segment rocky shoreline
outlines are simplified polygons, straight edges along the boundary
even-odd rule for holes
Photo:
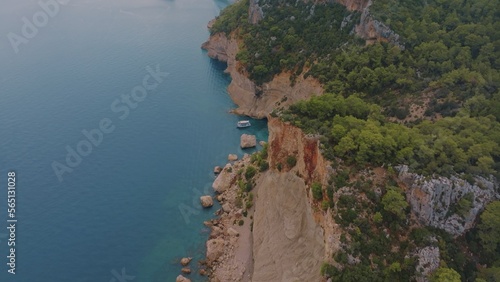
[[[251,192],[242,192],[241,182],[244,178],[243,173],[251,163],[251,157],[246,154],[241,160],[233,162],[229,162],[220,173],[214,183],[213,187],[217,194],[216,198],[220,203],[222,207],[215,213],[218,217],[204,223],[206,226],[210,227],[211,231],[206,246],[207,251],[205,264],[207,268],[210,281],[250,281],[251,275],[253,269],[252,250],[252,235],[251,237],[254,210],[253,207],[253,196],[249,196]]]
[[[251,276],[253,269],[252,240],[253,209],[253,192],[243,192],[241,183],[245,178],[244,173],[251,164],[251,156],[246,153],[240,161],[235,154],[229,154],[228,163],[222,168],[218,166],[214,168],[214,172],[217,176],[212,186],[216,194],[215,198],[222,206],[213,214],[217,217],[203,223],[206,227],[210,228],[210,234],[206,244],[206,259],[199,262],[200,266],[199,275],[208,276],[209,281],[221,282],[226,281],[251,281]],[[190,275],[191,271],[188,266],[193,258],[186,257],[181,259],[180,263],[182,267],[181,272],[184,274],[177,277],[176,282],[192,282],[183,275]],[[212,196],[207,195],[199,197],[203,208],[211,208],[213,204]],[[266,144],[262,140],[261,145]]]

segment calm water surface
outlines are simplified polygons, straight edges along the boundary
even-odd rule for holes
[[[187,255],[201,258],[208,233],[202,224],[217,209],[201,210],[198,201],[200,194],[209,191],[213,179],[212,166],[224,164],[228,153],[244,154],[239,148],[239,137],[242,132],[257,134],[259,140],[267,140],[267,124],[263,121],[256,121],[251,129],[239,131],[234,126],[242,118],[227,113],[234,105],[225,91],[230,79],[222,72],[225,66],[209,59],[199,46],[208,36],[206,25],[228,2],[209,0],[103,0],[62,1],[58,12],[26,42],[19,45],[17,55],[6,36],[11,32],[22,36],[23,17],[31,20],[36,13],[43,10],[35,0],[2,0],[0,4],[0,269],[0,281],[121,281],[114,276],[124,269],[127,275],[136,277],[131,281],[173,281],[180,272],[179,258]],[[70,172],[64,173],[62,183],[58,179],[51,165],[55,161],[66,165],[67,146],[76,149],[78,143],[86,138],[81,131],[96,129],[105,117],[112,122],[115,131],[103,135],[103,140]],[[7,273],[6,211],[7,195],[7,173],[10,169],[17,172],[17,263],[15,276]],[[115,112],[110,108],[114,101],[141,84],[147,73],[147,65],[170,74],[121,120],[122,112]],[[204,281],[193,273],[192,281]],[[195,212],[183,217],[181,210]]]

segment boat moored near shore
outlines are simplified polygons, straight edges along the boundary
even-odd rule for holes
[[[238,121],[237,126],[239,128],[243,128],[250,127],[251,125],[250,121],[246,120],[241,120],[243,121]]]

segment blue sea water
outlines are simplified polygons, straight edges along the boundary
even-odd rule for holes
[[[184,256],[202,257],[208,232],[201,222],[211,217],[216,209],[202,210],[199,204],[200,194],[211,193],[214,165],[225,165],[228,153],[244,153],[239,147],[239,137],[243,132],[256,134],[259,140],[267,140],[267,126],[265,121],[253,121],[254,126],[244,130],[235,129],[235,123],[242,118],[228,113],[234,105],[225,91],[230,78],[223,73],[225,65],[209,59],[199,46],[209,36],[205,25],[228,3],[220,0],[59,0],[59,11],[45,19],[39,13],[42,9],[38,0],[2,0],[0,4],[0,281],[52,282],[101,281],[174,281],[180,270],[178,259]],[[67,145],[74,150],[85,137],[81,131],[97,129],[102,119],[109,119],[114,129],[111,133],[103,134],[102,142],[59,180],[52,166],[54,161],[66,166]],[[110,109],[113,102],[143,83],[149,67],[170,73],[156,89],[148,91],[146,97],[122,119],[123,112]],[[7,171],[16,171],[16,275],[7,273]],[[40,27],[19,45],[17,54],[7,35],[23,36],[23,17],[32,22],[34,15]],[[192,281],[204,281],[196,274],[191,274]],[[191,269],[196,270],[197,264],[192,262]]]

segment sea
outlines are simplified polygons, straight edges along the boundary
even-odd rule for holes
[[[224,72],[225,64],[210,59],[200,46],[208,37],[207,23],[231,2],[221,0],[1,0],[0,5],[0,281],[43,282],[123,282],[174,281],[181,269],[179,259],[187,256],[195,258],[190,266],[194,273],[187,275],[192,281],[206,281],[197,274],[198,265],[196,261],[203,258],[208,231],[202,222],[214,217],[218,204],[210,209],[202,209],[198,199],[202,195],[213,195],[214,167],[226,165],[228,153],[242,155],[260,149],[242,150],[239,146],[241,133],[255,134],[258,140],[268,140],[267,121],[250,119],[253,127],[241,130],[236,128],[237,121],[248,118],[231,114],[230,110],[235,107],[226,90],[231,78]]]

